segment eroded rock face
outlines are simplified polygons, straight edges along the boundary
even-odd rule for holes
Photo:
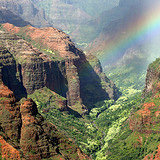
[[[59,92],[62,96],[65,92],[63,87],[67,85],[68,86],[67,101],[68,105],[73,105],[77,102],[87,104],[89,99],[84,100],[85,94],[91,93],[88,97],[91,97],[97,94],[87,90],[89,88],[83,88],[86,83],[94,86],[93,88],[98,90],[97,86],[102,90],[100,83],[96,78],[98,77],[91,65],[90,65],[82,51],[78,50],[70,54],[70,48],[66,47],[63,48],[61,59],[53,60],[53,57],[40,51],[36,48],[26,41],[13,34],[2,31],[0,33],[0,41],[3,46],[0,46],[0,135],[4,140],[15,148],[16,155],[10,155],[30,160],[47,159],[51,158],[56,159],[91,159],[81,152],[81,151],[73,142],[67,139],[57,130],[55,126],[50,123],[47,123],[44,119],[38,112],[36,104],[30,99],[25,99],[26,96],[34,92],[34,90],[46,87],[55,92],[52,93]],[[62,57],[65,49],[66,54],[71,55],[68,59],[66,56]],[[84,105],[80,105],[81,109],[86,111],[87,109]],[[7,147],[8,152],[12,153],[12,148]],[[71,47],[73,51],[77,49],[75,47]],[[89,76],[91,81],[86,81]],[[66,101],[61,104],[66,106]],[[62,110],[66,107],[59,106]],[[100,98],[106,98],[103,94]],[[7,157],[5,152],[3,151],[3,155]],[[99,85],[95,85],[97,81]],[[109,98],[105,91],[103,91],[107,96]],[[67,42],[66,45],[70,46]],[[94,102],[92,100],[90,104]]]
[[[152,102],[149,102],[151,103],[147,103],[143,104],[142,108],[138,111],[137,111],[135,115],[130,118],[130,129],[134,131],[139,131],[137,132],[148,134],[155,133],[159,134],[160,133],[159,130],[159,126],[156,131],[155,129],[153,130],[151,126],[155,126],[160,122],[159,119],[160,107],[154,104],[156,103]]]
[[[63,32],[62,31],[52,27],[45,28],[41,28],[41,29],[30,26],[27,26],[23,28],[20,28],[8,23],[5,24],[3,24],[3,26],[7,31],[11,31],[11,33],[21,33],[28,35],[30,39],[38,43],[38,44],[43,46],[46,45],[48,49],[51,49],[56,52],[57,51],[58,56],[59,56],[66,59],[72,58],[79,58],[79,52],[83,52],[81,51],[75,47],[74,43],[71,40],[68,35]],[[52,53],[55,54],[57,53]]]
[[[15,61],[13,57],[8,50],[7,51],[4,47],[0,46],[0,69],[1,67],[0,74],[0,100],[0,115],[1,113],[0,119],[0,123],[3,130],[10,139],[16,143],[17,143],[20,136],[19,131],[21,125],[19,109],[19,105],[16,101],[15,97],[12,91],[7,87],[5,86],[8,85],[12,90],[16,89],[15,91],[18,95],[18,93],[22,94],[21,89],[22,89],[20,83],[16,78],[16,68]],[[17,118],[17,119],[15,118],[16,116]],[[14,122],[14,126],[13,124]]]
[[[19,71],[20,66],[16,64],[16,62],[12,54],[5,48],[1,46],[0,47],[0,68],[1,68],[0,70],[1,80],[3,80],[4,84],[8,86],[8,88],[12,90],[13,92],[14,90],[15,95],[20,98],[21,96],[25,96],[26,95],[26,91],[22,83],[22,79],[21,74]],[[9,37],[12,38],[14,37]]]
[[[156,64],[155,66],[154,63],[158,63],[160,61],[158,58],[156,61],[151,64],[150,65],[147,71],[146,79],[145,88],[143,92],[143,97],[147,96],[149,93],[152,93],[153,97],[158,91],[159,93],[160,88],[160,84],[159,80],[160,74],[160,70],[159,72],[160,65]]]
[[[16,27],[10,24],[4,24],[3,26],[7,31],[18,34],[24,35],[24,38],[28,39],[30,42],[41,46],[41,51],[31,45],[31,44],[12,34],[12,40],[9,33],[4,33],[0,35],[2,40],[2,44],[5,45],[14,56],[16,60],[20,67],[18,68],[27,94],[31,94],[37,89],[43,88],[45,86],[63,96],[67,98],[68,105],[72,106],[78,103],[83,104],[89,109],[95,103],[99,101],[112,98],[115,99],[118,97],[118,93],[117,89],[113,83],[103,74],[102,69],[99,62],[94,66],[91,65],[90,60],[94,62],[95,60],[92,55],[88,55],[92,58],[87,58],[85,54],[80,50],[76,48],[74,44],[70,39],[68,35],[61,31],[54,28],[50,28],[38,29],[30,26],[22,28]],[[106,85],[102,87],[102,80]]]
[[[16,103],[16,100],[12,91],[8,89],[5,85],[1,83],[0,86],[0,92],[1,96],[0,101],[0,122],[2,130],[5,132],[6,136],[10,138],[10,140],[12,140],[16,145],[18,142],[20,137],[20,133],[19,132],[21,127],[21,123],[20,116],[21,116],[19,110],[19,105],[20,104]]]
[[[35,103],[32,99],[24,99],[22,104],[20,105],[21,102],[17,102],[12,91],[1,82],[0,87],[0,143],[1,149],[2,149],[0,153],[3,158],[12,159],[16,159],[18,160],[22,158],[30,160],[36,160],[46,158],[50,158],[57,159],[55,158],[68,159],[90,159],[86,155],[82,153],[80,149],[72,142],[65,138],[56,128],[53,124],[46,122],[42,116],[38,112],[37,107]]]
[[[18,159],[18,160],[22,158],[30,160],[48,158],[52,157],[54,159],[76,159],[90,159],[85,155],[84,155],[78,147],[72,142],[67,139],[58,131],[54,125],[47,123],[44,119],[38,112],[36,104],[30,99],[22,99],[23,103],[18,101],[15,97],[13,92],[5,84],[11,85],[16,79],[19,83],[21,81],[15,76],[13,71],[11,75],[8,71],[16,66],[16,62],[11,54],[8,50],[1,46],[0,47],[0,64],[1,68],[0,77],[0,138],[1,154],[3,158],[12,159]],[[4,69],[9,66],[8,70]],[[13,82],[8,81],[12,80]]]
[[[31,94],[35,91],[34,90],[42,88],[46,86],[52,90],[56,91],[60,94],[64,95],[63,91],[62,91],[64,83],[66,83],[66,80],[64,79],[59,67],[60,65],[63,68],[64,63],[57,61],[52,61],[51,58],[41,52],[40,52],[30,44],[29,43],[14,35],[10,35],[9,33],[1,32],[1,36],[0,36],[4,41],[1,43],[5,46],[13,53],[11,57],[14,59],[14,67],[13,65],[6,67],[3,68],[4,72],[3,75],[4,83],[6,80],[6,84],[14,91],[17,90],[17,86],[10,82],[11,81],[9,77],[12,77],[10,76],[6,76],[6,74],[10,74],[14,76],[15,74],[15,78],[19,83],[23,83],[24,89],[23,87],[23,91],[27,94]],[[4,60],[7,57],[3,57]],[[16,92],[15,93],[17,96]]]
[[[65,156],[71,159],[72,155],[69,154],[75,154],[77,151],[76,147],[74,150],[71,146],[68,145],[69,141],[64,138],[64,139],[60,136],[62,136],[53,125],[45,122],[43,118],[38,112],[36,105],[31,99],[27,99],[23,104],[21,104],[20,108],[22,119],[21,138],[20,142],[20,146],[26,156],[27,159],[37,159],[53,157],[57,157],[61,155],[63,155],[61,157]],[[67,153],[66,156],[64,152],[71,147],[73,149],[72,153]],[[75,156],[79,159],[78,155]]]
[[[156,136],[159,139],[160,129],[159,122],[160,124],[160,90],[159,83],[160,85],[159,79],[160,75],[159,74],[160,67],[159,66],[159,59],[156,60],[156,61],[149,65],[147,72],[145,88],[143,92],[143,97],[148,96],[145,102],[146,103],[144,103],[140,105],[140,109],[137,112],[130,116],[130,128],[133,132],[134,133],[133,135],[138,137],[137,141],[139,142],[138,146],[139,145],[147,148],[147,143],[151,143],[148,141],[152,141],[153,137],[155,137],[154,140],[156,146],[154,150],[144,157],[144,160],[153,160],[151,159],[158,160],[159,158],[159,141],[160,140],[156,140]],[[157,146],[157,150],[156,148]]]
[[[145,156],[143,160],[154,160],[152,159],[157,160],[159,160],[160,156],[160,144],[157,148],[159,149],[156,150],[156,154],[155,155],[153,154],[147,155],[146,158]]]
[[[14,160],[20,160],[21,159],[20,156],[20,152],[17,150],[12,146],[4,140],[2,136],[0,136],[1,152],[2,158],[5,159],[3,158]]]
[[[159,122],[160,124],[160,106],[152,101],[159,101],[159,98],[160,96],[156,96],[152,99],[151,100],[151,102],[145,103],[143,104],[141,109],[136,112],[135,114],[130,117],[130,128],[133,132],[132,134],[133,138],[137,137],[137,140],[135,140],[135,145],[141,146],[148,149],[147,143],[151,143],[150,142],[151,139],[153,144],[154,142],[155,144],[155,149],[148,153],[151,153],[147,155],[144,154],[145,156],[143,160],[158,160],[159,158],[159,146],[160,144],[158,140],[157,141],[155,137],[154,141],[152,136],[157,137],[159,137],[160,131]],[[156,149],[157,146],[158,149]]]
[[[74,61],[73,60],[69,60],[65,62],[66,66],[66,74],[68,82],[68,90],[69,88],[67,96],[69,98],[66,98],[70,101],[68,101],[68,105],[72,106],[73,105],[79,101],[81,104],[82,102],[80,92],[80,81],[77,68],[74,64]],[[73,97],[72,99],[69,97]]]

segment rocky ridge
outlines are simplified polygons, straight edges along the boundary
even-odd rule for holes
[[[0,144],[1,150],[0,154],[2,158],[11,159],[26,159],[31,160],[48,158],[59,159],[90,159],[85,155],[84,155],[78,147],[71,141],[65,138],[65,136],[60,133],[53,124],[47,122],[39,113],[35,102],[31,99],[22,98],[20,101],[15,97],[14,92],[10,90],[7,86],[15,87],[11,85],[14,84],[18,87],[20,82],[15,84],[14,69],[16,67],[14,58],[10,52],[4,47],[0,46],[0,66],[1,70],[0,75]],[[12,80],[12,83],[7,80]],[[8,72],[11,70],[12,74]],[[19,90],[19,88],[16,89]]]
[[[24,86],[26,94],[31,94],[37,89],[41,88],[46,87],[65,97],[67,97],[68,105],[72,106],[79,103],[81,107],[87,109],[81,104],[84,104],[88,109],[98,101],[111,98],[116,99],[119,93],[113,82],[112,82],[103,74],[102,69],[99,62],[95,57],[90,55],[88,59],[86,55],[80,50],[76,48],[74,44],[67,35],[63,32],[54,28],[49,28],[39,29],[29,26],[23,28],[19,28],[14,26],[10,24],[4,24],[3,27],[8,31],[1,33],[1,42],[13,55],[19,65],[19,73],[22,77],[22,83]],[[25,38],[28,42],[12,34],[13,38],[10,39],[10,35],[8,32],[13,32]],[[97,62],[96,65],[92,66],[93,62]],[[33,47],[30,43],[39,48]],[[104,85],[102,87],[102,80]],[[90,90],[87,88],[90,87]]]
[[[0,141],[1,153],[0,151],[1,158],[12,159],[26,159],[31,160],[48,158],[59,159],[90,159],[85,155],[84,155],[78,147],[74,143],[63,136],[56,128],[53,124],[47,122],[39,113],[35,102],[31,99],[22,98],[20,102],[15,96],[13,92],[7,86],[8,84],[11,88],[13,87],[15,91],[20,89],[18,88],[20,81],[16,81],[15,73],[14,69],[17,69],[14,57],[12,55],[7,49],[0,45],[0,69],[1,67],[0,74]],[[14,36],[10,36],[10,38],[15,38]],[[17,88],[14,88],[14,83]]]
[[[157,61],[155,61],[149,65],[147,72],[146,79],[145,88],[143,92],[143,95],[144,97],[150,94],[151,93],[153,97],[154,95],[155,97],[156,93],[158,93],[160,88],[160,84],[159,79],[160,75],[159,66],[160,68],[159,64],[159,60],[160,61],[158,57],[156,60]]]
[[[25,159],[32,160],[48,158],[59,159],[90,159],[85,155],[81,151],[75,144],[64,137],[56,128],[53,124],[46,122],[42,116],[38,112],[35,102],[31,99],[27,99],[22,102],[18,102],[15,98],[13,92],[11,91],[1,82],[0,87],[1,90],[0,95],[1,96],[0,100],[0,125],[1,129],[0,134],[1,153],[2,158],[11,159]]]
[[[160,121],[160,96],[159,77],[160,77],[159,73],[160,69],[159,70],[160,64],[160,60],[158,57],[158,59],[149,65],[147,72],[146,79],[145,88],[143,92],[143,98],[146,98],[145,103],[141,104],[140,109],[130,117],[130,128],[133,132],[135,137],[138,137],[137,140],[139,144],[137,144],[143,146],[147,145],[146,146],[150,143],[149,141],[151,140],[152,142],[152,137],[154,137],[155,142],[154,142],[157,148],[157,150],[152,150],[152,152],[145,156],[144,159],[144,160],[148,159],[152,160],[150,159],[158,160],[159,158],[159,143],[160,145],[159,139],[160,129],[159,125]]]

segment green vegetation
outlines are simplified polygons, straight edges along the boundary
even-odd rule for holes
[[[48,120],[52,123],[56,125],[58,129],[62,132],[68,137],[74,140],[77,144],[86,154],[91,155],[93,159],[99,159],[103,158],[105,152],[108,147],[108,143],[113,139],[121,132],[123,124],[129,116],[132,110],[132,108],[140,99],[140,95],[135,95],[135,90],[131,89],[126,90],[122,96],[115,102],[112,100],[107,100],[96,103],[94,107],[90,112],[89,115],[86,115],[80,118],[75,117],[75,114],[70,114],[73,112],[67,111],[62,112],[59,110],[58,101],[57,99],[61,99],[65,100],[65,98],[60,96],[46,88],[40,90],[36,90],[32,95],[28,95],[36,102],[39,112]],[[127,98],[127,94],[129,95]]]
[[[96,153],[96,160],[106,159],[106,150],[107,150],[110,143],[110,141],[114,140],[121,132],[125,121],[129,118],[130,115],[133,110],[133,106],[139,102],[140,102],[141,96],[140,94],[139,94],[134,95],[133,93],[133,95],[129,97],[123,96],[118,99],[115,103],[115,104],[109,107],[109,108],[99,115],[95,122],[99,129],[100,130],[104,132],[104,144],[99,152]]]
[[[59,130],[63,132],[66,135],[76,141],[77,144],[81,147],[83,151],[89,154],[90,154],[96,151],[97,149],[94,148],[100,147],[98,148],[100,149],[101,142],[98,140],[101,139],[101,135],[97,134],[98,131],[96,127],[92,124],[90,122],[87,118],[83,119],[77,118],[73,115],[69,114],[68,113],[67,111],[63,112],[60,112],[58,104],[58,103],[55,102],[59,99],[65,100],[65,98],[58,95],[55,96],[55,93],[51,92],[49,89],[45,88],[42,90],[43,89],[35,91],[32,95],[29,95],[36,103],[38,107],[39,112],[48,120],[57,126]],[[95,145],[93,145],[89,139],[92,139],[92,143],[93,141]]]
[[[154,62],[149,65],[149,68],[157,69],[160,65],[160,58],[157,58]]]
[[[54,92],[45,87],[42,89],[36,90],[32,95],[28,95],[28,97],[33,99],[35,101],[40,112],[41,113],[51,109],[62,109],[60,108],[59,107],[59,103],[60,101],[64,101],[67,99]]]
[[[89,116],[92,118],[90,119],[96,120],[99,114],[106,110],[112,105],[114,104],[114,100],[107,100],[99,102],[96,103],[94,108],[90,111]]]
[[[119,65],[110,69],[108,69],[106,70],[106,74],[107,74],[109,79],[113,80],[115,84],[119,87],[123,88],[124,89],[128,89],[126,88],[131,87],[135,89],[141,89],[141,91],[144,87],[146,74],[147,68],[147,64],[143,66],[142,62],[139,62],[139,64],[133,64],[123,65]],[[142,67],[141,65],[142,63]]]
[[[25,33],[25,30],[27,26],[22,28],[21,29],[17,34],[18,36],[30,43],[41,52],[47,54],[53,61],[62,60],[64,59],[60,56],[58,51],[56,50],[54,50],[54,51],[50,49],[46,46],[41,44],[40,41],[38,44],[38,42],[31,39],[30,36]]]
[[[160,137],[158,133],[156,132],[160,130],[160,126],[159,124],[160,116],[156,117],[155,114],[159,110],[160,102],[160,98],[154,97],[153,99],[149,96],[142,100],[140,96],[141,95],[136,95],[129,98],[123,97],[119,98],[117,102],[102,113],[99,116],[95,121],[99,129],[106,130],[104,141],[105,141],[104,145],[100,151],[96,153],[97,157],[96,156],[96,160],[115,160],[142,159],[147,155],[151,154],[155,155],[156,153],[157,147],[160,143]],[[145,107],[142,107],[142,103],[145,104],[155,104],[155,106],[151,107],[150,110],[151,111],[150,124],[139,124],[143,126],[136,125],[134,130],[130,130],[129,122],[127,119],[130,117],[134,122],[137,118],[138,121],[141,116],[139,114],[135,114],[136,111]],[[146,130],[153,131],[149,134],[146,134]],[[139,127],[141,128],[139,132]],[[158,97],[159,93],[157,93]]]
[[[1,23],[0,24],[0,30],[3,30],[3,27]]]

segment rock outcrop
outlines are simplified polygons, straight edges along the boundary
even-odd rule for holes
[[[75,144],[64,137],[56,128],[53,124],[46,122],[42,116],[38,112],[35,102],[31,99],[21,100],[25,102],[18,102],[14,96],[13,92],[6,87],[3,83],[1,78],[0,91],[0,144],[1,150],[0,154],[2,158],[19,160],[24,159],[33,160],[46,158],[61,159],[91,159],[84,154],[83,154],[79,148]]]
[[[90,158],[83,154],[80,150],[75,144],[64,137],[56,128],[53,124],[46,122],[42,116],[38,112],[37,107],[34,101],[31,99],[22,100],[25,102],[18,102],[14,96],[13,92],[1,82],[0,87],[0,129],[1,127],[0,134],[0,142],[1,150],[0,154],[1,154],[3,158],[12,159],[17,159],[25,158],[23,159],[33,160],[47,158],[60,159],[88,159]]]
[[[35,103],[32,99],[28,99],[22,98],[20,102],[14,95],[14,90],[17,95],[25,96],[23,94],[24,89],[22,84],[21,77],[17,72],[18,68],[15,60],[12,54],[4,47],[0,46],[0,69],[1,67],[0,74],[0,157],[8,159],[18,160],[23,159],[29,160],[48,159],[50,158],[55,159],[89,159],[91,159],[81,152],[81,151],[73,142],[69,140],[63,135],[59,132],[53,124],[46,122],[42,116],[38,112],[37,107]],[[16,40],[16,36],[11,36],[7,38],[9,39]],[[8,85],[13,91],[12,91],[6,86]]]
[[[159,118],[160,112],[160,107],[155,104],[154,102],[149,102],[151,103],[144,103],[141,109],[137,111],[135,115],[130,118],[130,129],[134,131],[136,131],[140,133],[150,134],[155,133],[159,134],[160,133],[159,128],[158,126],[156,131],[156,129],[153,130],[153,128],[156,128],[157,124],[160,122],[158,116]],[[159,97],[158,98],[159,100]]]
[[[0,32],[1,42],[13,55],[16,61],[17,66],[18,64],[17,70],[19,73],[21,81],[25,89],[26,94],[31,94],[37,89],[41,88],[46,87],[67,98],[68,106],[73,106],[78,102],[83,109],[83,104],[89,109],[97,102],[103,100],[113,98],[111,99],[116,99],[118,96],[118,91],[114,84],[103,74],[102,69],[99,62],[94,56],[90,55],[88,59],[85,54],[80,50],[76,48],[74,44],[70,39],[68,35],[61,31],[54,28],[49,28],[39,29],[29,26],[23,28],[19,28],[14,26],[10,24],[4,24],[2,28],[5,28],[8,32]],[[16,33],[28,41],[28,42],[13,34],[7,33],[12,32]],[[96,65],[92,67],[92,63],[95,61]],[[102,82],[106,84],[102,86]],[[35,47],[30,44],[31,42]]]
[[[160,59],[158,59],[160,58],[156,59],[156,61],[150,64],[147,71],[146,79],[145,88],[143,92],[143,96],[145,97],[146,96],[150,94],[148,93],[151,93],[153,97],[154,96],[155,96],[156,93],[159,92],[160,88],[160,84],[159,80],[160,74],[159,67],[160,69]]]
[[[159,125],[160,121],[160,110],[159,103],[156,103],[157,101],[159,102],[159,98],[160,96],[155,96],[154,98],[150,99],[150,101],[146,103],[143,104],[141,109],[136,112],[135,114],[130,117],[130,130],[134,131],[133,132],[131,138],[132,138],[136,139],[132,142],[134,147],[144,148],[149,152],[144,152],[143,150],[144,160],[157,160],[159,159],[159,146],[160,144],[159,139],[160,129]],[[150,147],[154,144],[155,144],[153,148],[151,150]],[[157,147],[158,149],[156,149]]]
[[[61,66],[61,62],[55,62],[51,60],[51,58],[39,51],[30,44],[22,39],[18,37],[15,35],[10,35],[9,33],[1,32],[1,40],[4,39],[6,40],[1,43],[4,45],[13,53],[15,59],[14,64],[16,66],[15,71],[10,74],[14,75],[14,74],[20,77],[14,77],[16,80],[23,83],[24,89],[23,91],[27,93],[25,94],[30,94],[34,92],[34,90],[42,88],[46,86],[52,90],[56,91],[59,93],[61,89],[60,86],[63,86],[63,76],[62,76],[60,71],[58,65]],[[4,81],[4,83],[8,85],[10,89],[14,91],[18,89],[16,86],[12,84],[13,81],[9,82],[9,76],[7,76]],[[16,96],[20,96],[22,94],[16,94],[16,91],[15,93]],[[4,74],[9,72],[6,72],[2,75],[6,75]]]
[[[147,71],[146,81],[145,88],[143,92],[143,98],[144,98],[148,97],[142,105],[141,103],[140,109],[130,117],[130,129],[134,132],[133,136],[137,136],[138,137],[137,141],[139,146],[143,146],[143,148],[146,148],[150,154],[146,155],[144,158],[144,160],[152,159],[157,160],[159,159],[159,147],[160,141],[159,143],[160,125],[159,127],[160,119],[160,85],[159,87],[160,81],[159,82],[160,73],[159,75],[160,67],[160,59],[157,59],[157,60],[150,64]],[[154,150],[153,149],[149,150],[147,146],[149,143],[153,143],[154,141],[155,145]]]
[[[154,160],[152,159],[157,160],[159,160],[160,158],[160,146],[159,144],[157,151],[156,149],[156,154],[151,154],[146,156],[143,160]]]
[[[81,151],[71,142],[63,137],[52,124],[48,123],[46,123],[42,116],[39,114],[35,103],[31,99],[27,99],[24,103],[21,104],[20,109],[22,121],[21,136],[20,143],[20,147],[23,151],[23,152],[27,159],[39,159],[53,157],[51,158],[56,158],[71,159],[75,158],[76,159],[80,159],[81,155],[83,158],[81,159],[87,159],[88,157],[82,154]],[[78,152],[80,151],[80,155],[78,155],[79,153]]]
[[[6,142],[2,136],[0,136],[1,153],[0,154],[2,159],[7,159],[20,160],[21,159],[20,156],[20,152],[17,150],[12,146],[8,143]]]

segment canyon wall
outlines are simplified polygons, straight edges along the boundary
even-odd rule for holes
[[[61,31],[54,28],[49,28],[39,29],[29,26],[21,28],[16,27],[10,24],[4,24],[3,27],[7,31],[2,31],[0,35],[1,40],[1,44],[7,48],[12,54],[15,60],[16,66],[16,75],[20,77],[16,77],[17,81],[22,84],[23,91],[26,95],[31,94],[36,90],[41,88],[46,87],[67,98],[68,105],[72,106],[80,102],[81,106],[85,105],[89,109],[97,102],[103,100],[110,99],[114,99],[118,98],[119,94],[118,90],[114,84],[106,77],[102,71],[100,64],[96,58],[92,55],[88,55],[88,59],[82,51],[76,48],[74,44],[70,39],[68,35]],[[5,83],[9,85],[9,79],[5,78]],[[10,90],[16,90],[12,84],[11,85]],[[96,66],[92,66],[93,62],[95,62]],[[103,87],[102,82],[106,84]],[[20,36],[12,34],[15,33]],[[23,40],[23,38],[27,40]]]

